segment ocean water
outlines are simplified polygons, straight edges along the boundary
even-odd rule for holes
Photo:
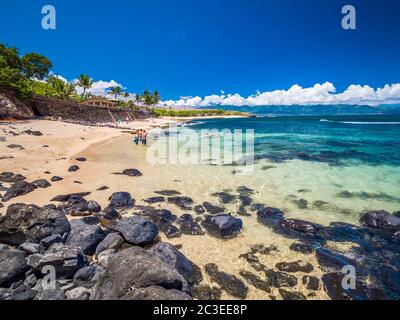
[[[219,170],[212,164],[204,164],[195,168],[188,166],[177,166],[180,173],[196,171],[203,177],[195,180],[211,189],[234,189],[245,184],[258,192],[258,201],[285,209],[297,217],[328,223],[334,221],[344,221],[357,223],[360,214],[366,210],[383,209],[393,212],[400,209],[400,115],[347,115],[345,116],[283,116],[233,119],[218,119],[195,121],[190,125],[190,129],[198,131],[204,130],[245,129],[254,129],[254,147],[255,171],[246,177],[241,175],[241,166],[220,166]],[[216,179],[215,171],[219,172]],[[192,188],[196,189],[192,181]]]

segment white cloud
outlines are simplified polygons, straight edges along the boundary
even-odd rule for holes
[[[113,98],[113,95],[109,94],[107,89],[111,87],[119,86],[124,89],[123,85],[113,80],[109,81],[105,81],[99,80],[101,81],[95,81],[90,89],[87,90],[87,93],[90,93],[97,96],[102,96],[110,98]],[[77,86],[76,89],[77,89],[77,93],[80,94],[84,91],[81,87]],[[76,80],[73,80],[74,83],[77,83],[78,80],[74,79]]]
[[[203,98],[197,97],[182,97],[178,100],[171,100],[162,102],[167,106],[174,107],[193,107],[200,106],[204,107],[216,105],[247,106],[286,105],[316,105],[321,104],[330,105],[339,104],[368,105],[391,104],[400,103],[400,83],[387,85],[382,88],[375,89],[367,85],[351,85],[341,93],[337,93],[334,85],[328,81],[322,84],[316,84],[312,87],[304,88],[296,84],[286,90],[278,90],[266,92],[258,92],[254,95],[247,97],[243,97],[238,94],[225,94],[222,90],[220,95],[213,94]]]

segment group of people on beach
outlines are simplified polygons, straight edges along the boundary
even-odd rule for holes
[[[147,144],[147,131],[142,129],[141,129],[137,131],[136,136],[134,140],[134,142],[137,146],[140,143],[146,146]]]

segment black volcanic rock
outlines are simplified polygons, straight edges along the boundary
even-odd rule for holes
[[[167,196],[174,196],[182,194],[178,191],[174,190],[163,190],[161,191],[155,191],[155,193],[160,195]]]
[[[75,247],[76,246],[65,245],[61,243],[56,243],[50,247],[47,251],[42,254],[34,254],[29,256],[27,260],[28,265],[33,268],[40,272],[44,266],[53,266],[55,269],[57,278],[67,278],[72,279],[73,275],[80,269],[88,265],[88,261],[79,248]]]
[[[213,214],[219,214],[224,212],[225,210],[225,208],[219,207],[209,202],[205,202],[204,201],[203,206],[208,213]]]
[[[45,179],[39,179],[32,182],[32,184],[38,188],[47,188],[51,186],[51,184]]]
[[[53,182],[57,182],[63,180],[63,178],[58,176],[53,176],[50,180]]]
[[[69,167],[68,172],[75,172],[79,170],[80,169],[79,166],[75,165],[73,165]]]
[[[227,239],[232,238],[239,234],[242,228],[243,224],[241,219],[236,218],[229,215],[223,214],[225,215],[207,216],[206,219],[202,222],[202,226],[212,235],[219,238],[223,239]]]
[[[14,183],[20,181],[26,180],[26,177],[23,176],[19,174],[15,174],[11,172],[4,172],[0,174],[0,181],[8,183]]]
[[[385,230],[392,232],[400,231],[400,218],[385,211],[381,210],[382,211],[373,211],[363,214],[360,219],[360,223],[367,227]]]
[[[28,267],[25,259],[26,253],[22,251],[16,250],[6,250],[0,249],[0,287],[4,288],[5,287],[9,287],[11,284],[24,278],[24,274]]]
[[[135,201],[128,192],[118,192],[113,194],[112,195],[109,199],[110,201],[109,207],[119,208],[130,208],[134,206],[135,205]]]
[[[149,204],[160,203],[160,202],[164,202],[166,201],[165,197],[161,196],[157,196],[159,197],[153,197],[145,199],[143,201]]]
[[[77,247],[86,255],[92,255],[94,254],[98,244],[106,237],[106,235],[103,230],[99,227],[95,225],[91,225],[87,224],[82,221],[78,220],[74,220],[70,222],[71,230],[66,240],[65,244]]]
[[[192,209],[193,200],[191,198],[187,197],[179,196],[175,196],[177,197],[170,197],[168,198],[168,202],[176,205],[182,209],[188,209],[188,210]]]
[[[14,245],[19,245],[23,243],[27,240],[38,242],[44,238],[56,234],[63,234],[70,231],[70,225],[64,214],[58,211],[50,209],[42,208],[33,205],[17,204],[13,204],[8,207],[6,215],[0,217],[0,243],[4,243]]]
[[[127,242],[136,245],[145,245],[150,243],[154,241],[158,234],[158,229],[156,225],[150,221],[138,216],[134,216],[132,217],[118,221],[114,229],[119,232],[124,238]]]
[[[187,300],[191,299],[187,282],[181,274],[171,265],[161,260],[156,254],[147,251],[139,247],[131,247],[115,254],[110,257],[106,270],[101,274],[93,296],[94,300],[143,300],[147,299],[152,300]]]
[[[225,291],[229,294],[237,298],[244,299],[247,297],[248,291],[248,287],[239,279],[233,275],[220,271],[219,271],[217,266],[213,263],[205,264],[205,271],[209,276],[212,282],[216,283]]]
[[[78,157],[80,158],[76,158],[75,160],[80,162],[84,162],[88,160],[87,159],[83,157]]]
[[[12,199],[13,198],[20,196],[25,195],[32,192],[36,189],[35,185],[26,181],[20,181],[16,182],[7,190],[2,199],[2,202],[6,202]]]

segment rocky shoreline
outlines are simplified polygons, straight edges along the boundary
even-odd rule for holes
[[[272,288],[278,288],[280,296],[270,295],[270,299],[304,300],[313,298],[313,292],[324,290],[329,297],[336,300],[400,299],[400,214],[377,211],[364,213],[360,219],[360,226],[337,222],[324,226],[306,221],[286,218],[283,211],[252,201],[253,190],[243,186],[237,189],[237,194],[225,191],[212,195],[219,200],[219,204],[208,202],[197,204],[190,198],[175,190],[154,191],[154,196],[144,200],[148,205],[139,205],[129,192],[118,192],[110,194],[108,206],[103,209],[96,201],[84,199],[92,192],[59,195],[50,200],[50,204],[40,207],[32,204],[14,203],[9,206],[5,214],[0,216],[0,300],[116,300],[120,299],[183,300],[196,299],[219,300],[223,292],[236,299],[246,299],[250,286],[270,294]],[[263,244],[253,246],[238,258],[245,261],[254,272],[243,270],[237,275],[227,273],[214,263],[208,263],[201,268],[191,261],[174,245],[161,241],[160,234],[169,239],[179,238],[183,235],[197,237],[207,234],[222,241],[231,241],[241,233],[243,228],[243,217],[254,216],[260,224],[282,236],[297,241],[288,249],[305,256],[301,261],[278,261],[273,265],[264,265],[259,257],[270,255],[279,249],[271,245]],[[50,183],[45,179],[29,182],[20,174],[5,172],[0,175],[3,193],[2,203],[38,188],[47,188]],[[344,276],[342,269],[346,266],[353,266],[357,272],[356,289],[343,289],[341,284]],[[324,272],[321,279],[310,274],[316,267],[307,261],[310,255],[315,255],[319,266]],[[346,252],[336,251],[327,246],[328,242],[356,244]],[[170,210],[162,208],[163,203],[173,205],[187,213],[178,217]],[[140,176],[141,172],[135,169],[127,169],[118,174],[130,177]],[[223,204],[240,202],[237,212],[228,212]],[[47,274],[52,269],[55,274],[55,281],[49,289]],[[299,282],[307,288],[308,293],[292,290]],[[210,278],[212,285],[203,283],[204,277]]]

